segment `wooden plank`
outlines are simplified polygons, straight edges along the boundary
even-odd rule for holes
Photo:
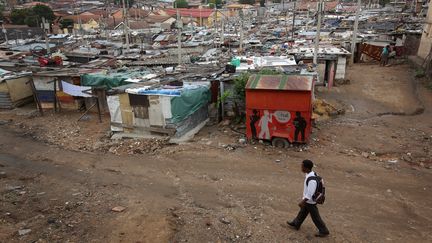
[[[338,57],[336,70],[336,74],[335,79],[345,79],[346,63],[346,57]]]
[[[159,126],[164,126],[165,124],[165,120],[163,116],[162,107],[162,106],[159,100],[159,96],[155,96],[151,95],[147,97],[149,97],[149,101],[150,105],[148,109],[150,123],[151,127],[152,125]]]
[[[120,94],[119,97],[120,107],[123,125],[127,127],[133,127],[133,111],[131,106],[130,106],[128,94],[126,93],[122,94]]]
[[[176,133],[176,129],[170,128],[171,129],[165,128],[163,128],[151,126],[149,129],[148,127],[149,131],[160,133],[171,135],[174,135]]]
[[[51,102],[41,102],[41,105],[42,109],[52,109],[54,108],[54,104]]]
[[[8,87],[10,96],[12,101],[15,102],[22,99],[32,96],[32,92],[31,87],[29,83],[25,84],[32,78],[29,76],[27,77],[21,77],[19,78],[6,80],[7,85]]]
[[[139,131],[152,132],[156,133],[165,134],[171,136],[175,134],[176,132],[176,130],[175,129],[171,129],[155,127],[135,127],[135,131]]]
[[[0,92],[9,93],[9,90],[7,85],[6,82],[2,82],[1,84],[0,82]]]

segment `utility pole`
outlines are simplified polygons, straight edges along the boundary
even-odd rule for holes
[[[179,10],[176,4],[177,14],[177,22],[178,40],[178,65],[180,66],[182,63],[181,46],[182,42],[181,44],[182,25],[181,19],[180,17]]]
[[[78,15],[78,20],[80,32],[81,35],[83,33],[81,33],[82,31],[82,26],[81,13],[83,12],[82,9],[82,0],[80,2],[80,11]]]
[[[46,25],[46,21],[44,17],[42,17],[42,25],[44,33],[45,40],[46,44],[46,47],[47,53],[50,53],[50,47],[47,34]]]
[[[243,37],[244,39],[243,28],[244,28],[243,19],[241,21],[240,39],[240,47],[239,45],[240,49],[240,52],[243,52]]]
[[[9,46],[8,41],[7,31],[4,26],[4,24],[2,21],[2,32],[4,33],[6,42],[6,47],[8,47]]]
[[[239,46],[240,52],[243,52],[243,36],[244,20],[243,12],[240,8],[239,12],[240,20],[241,27],[240,25],[240,44]]]
[[[296,6],[296,0],[294,0],[293,14],[292,27],[292,40],[294,40],[295,26],[295,22]]]
[[[350,61],[351,59],[351,64],[354,64],[354,56],[357,38],[358,26],[359,21],[359,17],[361,5],[361,0],[358,0],[357,5],[356,16],[355,20],[353,33],[351,45],[351,56]]]
[[[323,0],[320,0],[319,4],[318,5],[318,16],[317,31],[315,39],[315,43],[313,60],[313,64],[317,65],[318,63],[318,56],[319,46],[320,36],[321,22],[323,7]]]
[[[72,13],[75,18],[76,15],[76,5],[75,0],[72,5]],[[76,40],[77,35],[75,27],[75,23],[73,23],[72,26],[72,31],[75,38]]]
[[[305,28],[307,32],[308,30],[309,21],[310,15],[309,17],[310,11],[309,10],[310,6],[308,3],[307,7],[308,11],[307,9],[307,16],[306,25]]]
[[[217,17],[218,19],[217,14],[216,4],[215,3],[214,10],[215,15],[214,19],[214,23],[213,23],[214,25],[213,27],[215,32],[216,34],[218,30],[217,21]]]
[[[110,2],[111,1],[107,0],[106,16],[105,21],[105,36],[108,41],[109,39],[109,35],[108,24],[110,13],[111,12],[110,9]]]
[[[202,12],[202,8],[201,4],[199,8],[200,20],[200,27],[203,27],[203,23]]]
[[[130,52],[129,39],[128,25],[126,24],[128,23],[127,18],[127,12],[125,2],[125,0],[122,0],[123,10],[123,20],[124,32],[126,44],[126,49],[128,54]]]
[[[224,27],[225,29],[224,22],[224,16],[221,16],[221,36],[220,41],[221,39],[221,45],[225,44],[224,43]]]
[[[285,24],[286,34],[288,37],[288,8],[285,15]]]

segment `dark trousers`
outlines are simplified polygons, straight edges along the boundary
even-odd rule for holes
[[[330,233],[329,232],[325,224],[321,218],[316,204],[311,204],[305,203],[305,207],[301,208],[297,216],[293,221],[294,224],[299,228],[310,212],[310,214],[312,219],[315,225],[318,229],[320,233],[326,234]]]
[[[304,142],[305,140],[305,128],[296,128],[295,131],[295,140],[296,142],[299,141],[298,138],[299,132],[301,135],[301,141]]]
[[[251,123],[250,126],[251,124],[251,128],[252,138],[255,139],[257,138],[257,133],[255,125],[255,123]]]

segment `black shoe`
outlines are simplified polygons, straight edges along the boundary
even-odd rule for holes
[[[287,224],[293,228],[297,230],[299,230],[300,227],[298,226],[293,222],[287,221]]]
[[[324,233],[318,232],[320,233],[315,234],[315,237],[326,237],[330,234],[328,233]]]

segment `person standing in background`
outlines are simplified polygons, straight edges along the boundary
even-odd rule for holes
[[[388,63],[389,52],[390,50],[389,45],[388,45],[384,47],[381,54],[380,66],[386,66]]]

